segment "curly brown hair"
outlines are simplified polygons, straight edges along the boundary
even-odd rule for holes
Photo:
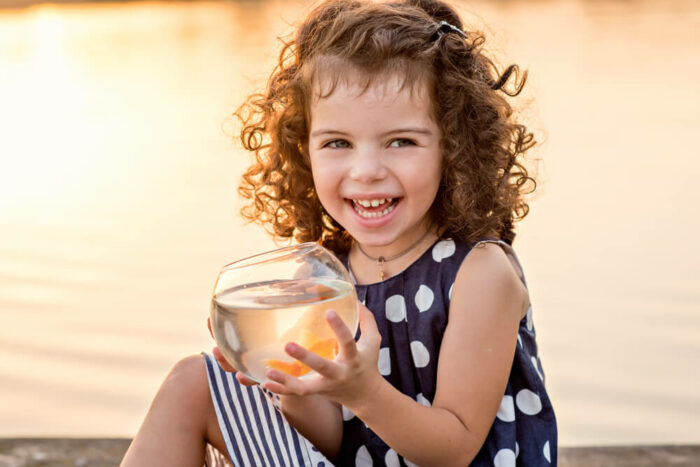
[[[247,202],[241,212],[244,218],[267,225],[269,232],[279,238],[294,238],[299,241],[317,241],[337,252],[348,250],[351,240],[345,229],[326,213],[315,192],[308,154],[308,141],[310,124],[309,105],[320,73],[337,83],[352,67],[366,78],[366,87],[378,76],[399,72],[406,84],[427,83],[432,98],[434,117],[442,133],[443,170],[439,189],[430,211],[430,219],[442,228],[442,236],[454,236],[472,242],[487,236],[496,236],[511,244],[515,236],[513,224],[527,216],[529,208],[523,197],[536,189],[536,181],[529,174],[523,162],[524,155],[535,143],[533,134],[515,120],[514,111],[507,99],[520,93],[527,76],[514,64],[499,72],[494,62],[483,53],[484,35],[471,29],[464,35],[462,21],[452,8],[440,1],[414,0],[380,3],[357,0],[329,0],[315,8],[298,28],[295,36],[284,44],[265,92],[251,95],[234,114],[242,122],[241,142],[246,149],[255,153],[255,161],[244,174],[238,191]],[[442,20],[459,29],[446,28]]]

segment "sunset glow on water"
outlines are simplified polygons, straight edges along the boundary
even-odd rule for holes
[[[275,38],[306,11],[310,2],[119,3],[67,5],[0,10],[0,370],[0,436],[133,436],[164,376],[178,358],[213,347],[206,325],[214,279],[222,264],[275,246],[259,227],[243,225],[235,186],[249,158],[231,138],[231,113],[247,94],[263,83],[280,45]],[[700,443],[700,393],[700,250],[697,246],[700,161],[694,135],[699,119],[700,11],[695,2],[478,1],[461,7],[469,24],[484,27],[503,63],[518,62],[531,74],[524,98],[526,119],[543,143],[537,151],[540,186],[515,243],[530,284],[542,361],[559,420],[560,444]]]

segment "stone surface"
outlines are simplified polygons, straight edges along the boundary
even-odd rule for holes
[[[682,446],[626,446],[592,447],[560,448],[560,465],[566,467],[584,467],[610,466],[621,467],[672,466],[695,467],[700,466],[700,445],[684,445]]]
[[[49,438],[19,438],[17,439],[0,439],[0,467],[21,467],[30,466],[42,467],[46,466],[67,467],[111,467],[118,466],[122,457],[130,443],[130,439],[93,439]]]
[[[117,467],[130,443],[130,439],[34,438],[18,438],[16,439],[0,439],[0,467],[50,466],[63,467]],[[658,466],[700,466],[700,445],[688,446],[629,446],[561,448],[559,452],[560,467],[594,467],[598,466],[633,467]]]

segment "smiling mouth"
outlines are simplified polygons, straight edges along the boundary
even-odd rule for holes
[[[380,217],[388,214],[394,210],[400,199],[401,198],[380,198],[378,199],[366,200],[352,199],[348,200],[351,202],[353,208],[361,217],[370,219]]]

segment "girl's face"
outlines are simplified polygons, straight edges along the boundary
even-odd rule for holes
[[[386,256],[402,251],[423,235],[428,227],[428,212],[437,193],[441,177],[440,129],[432,117],[430,97],[426,86],[401,87],[398,79],[378,80],[363,92],[359,86],[339,83],[331,95],[316,99],[310,106],[311,121],[309,143],[310,160],[317,195],[326,210],[357,241],[364,247],[374,247]]]

